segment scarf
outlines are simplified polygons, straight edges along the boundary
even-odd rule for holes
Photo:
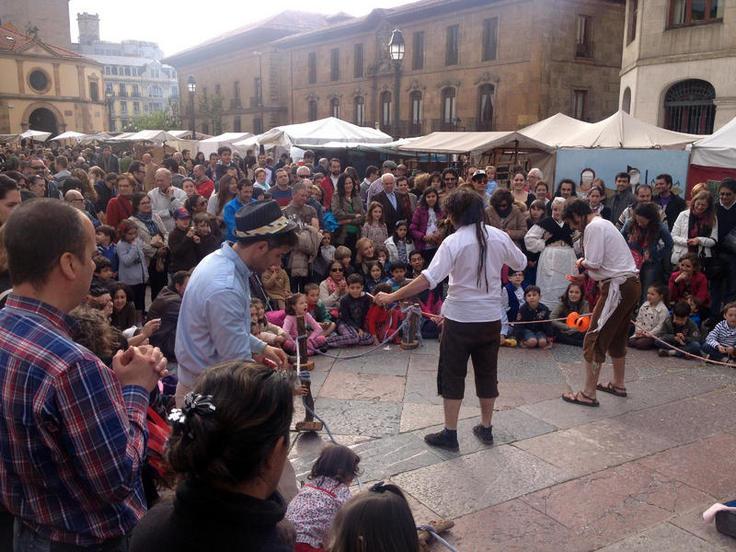
[[[398,240],[394,239],[394,242],[397,248],[398,256],[400,262],[407,264],[408,260],[407,257],[407,253],[406,240]]]
[[[695,215],[691,211],[689,216],[688,225],[688,238],[691,239],[701,237],[710,236],[712,229],[712,215],[707,221],[705,214],[699,216]],[[694,246],[688,246],[688,252],[697,254],[699,250],[699,245]]]
[[[328,290],[330,294],[333,294],[337,289],[337,283],[331,278],[333,277],[329,277],[324,281],[326,281]]]
[[[137,213],[135,216],[137,219],[144,223],[149,234],[152,237],[159,234],[159,229],[155,222],[152,218],[152,213]]]
[[[566,223],[561,225],[551,217],[547,217],[538,223],[541,228],[550,234],[550,236],[545,243],[547,245],[555,242],[562,241],[571,247],[573,246],[572,231]]]
[[[506,209],[501,209],[497,207],[494,207],[497,213],[502,219],[506,219],[511,213],[513,208],[513,205],[509,205]]]

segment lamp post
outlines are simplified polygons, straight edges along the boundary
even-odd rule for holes
[[[394,95],[394,123],[395,133],[398,138],[398,134],[400,123],[400,102],[401,66],[405,51],[405,44],[402,32],[397,28],[393,30],[388,46],[389,56],[394,65],[395,72]]]
[[[114,127],[113,109],[114,107],[114,93],[111,87],[110,88],[106,88],[105,93],[108,115],[108,128],[111,132],[115,130]]]
[[[187,88],[189,95],[190,128],[192,133],[192,140],[196,140],[195,121],[194,101],[194,97],[196,92],[196,82],[193,76],[189,75],[187,82]]]

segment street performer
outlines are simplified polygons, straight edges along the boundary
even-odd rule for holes
[[[625,359],[630,321],[640,296],[641,288],[635,263],[629,247],[620,232],[612,223],[593,213],[588,204],[582,200],[576,199],[566,205],[563,216],[571,228],[582,232],[583,248],[583,257],[577,261],[578,268],[586,271],[593,280],[600,283],[600,295],[593,312],[590,325],[584,339],[583,348],[586,375],[584,387],[581,391],[563,394],[562,399],[567,402],[596,408],[600,405],[596,397],[596,390],[622,397],[627,396],[625,385]],[[598,383],[601,368],[607,353],[611,356],[613,367],[613,380],[604,385]]]
[[[393,293],[377,293],[375,300],[379,305],[386,305],[416,295],[429,288],[434,288],[449,276],[449,288],[447,298],[442,307],[443,320],[437,381],[439,394],[443,397],[445,428],[440,432],[426,435],[424,439],[429,445],[455,451],[459,450],[457,431],[459,412],[464,395],[468,359],[472,357],[475,376],[476,393],[479,398],[481,410],[481,423],[472,428],[475,436],[486,444],[493,444],[492,416],[495,399],[498,395],[497,368],[502,312],[502,289],[500,276],[503,266],[507,265],[514,271],[523,270],[527,263],[526,258],[506,233],[484,223],[484,203],[480,195],[469,189],[459,189],[448,197],[445,203],[445,211],[456,231],[442,242],[428,268],[410,283]]]

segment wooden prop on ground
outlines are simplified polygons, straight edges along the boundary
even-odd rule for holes
[[[308,359],[308,352],[307,343],[308,335],[306,326],[303,315],[298,315],[296,318],[298,337],[297,335],[296,344],[298,348],[298,365],[294,366],[298,374],[301,386],[307,392],[302,396],[305,407],[305,417],[303,421],[296,423],[295,427],[296,431],[303,432],[311,432],[323,430],[323,423],[315,420],[313,414],[315,406],[314,399],[311,390],[311,376],[310,372],[314,369],[314,362]]]
[[[434,536],[428,531],[424,529],[418,529],[418,538],[421,552],[429,552]],[[436,533],[441,535],[443,533],[454,527],[454,521],[440,519],[442,520],[434,520],[429,522],[429,525],[433,528]]]
[[[409,308],[406,312],[406,324],[402,334],[400,345],[401,349],[406,350],[412,350],[418,348],[419,344],[419,331],[420,315],[415,308]],[[413,306],[417,306],[416,303],[411,303],[408,301],[402,303],[402,310],[404,310],[408,307]]]

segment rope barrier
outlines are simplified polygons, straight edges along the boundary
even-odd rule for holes
[[[435,540],[452,552],[457,552],[459,551],[438,534],[436,530],[430,525],[419,525],[416,530],[423,530],[430,534],[433,540]]]

